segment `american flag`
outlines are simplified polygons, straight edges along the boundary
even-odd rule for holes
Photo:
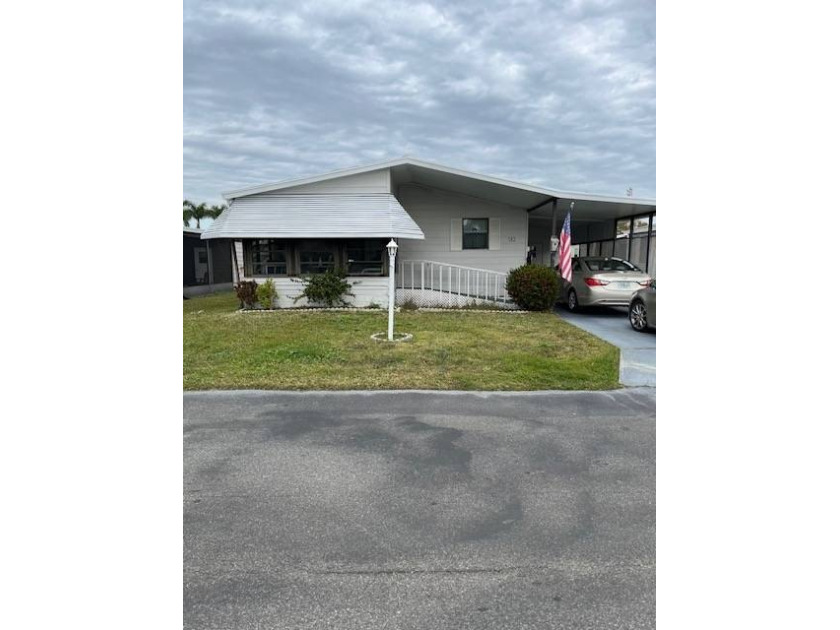
[[[559,238],[559,245],[558,268],[561,273],[561,277],[569,282],[572,282],[571,245],[571,238],[570,217],[571,211],[566,216]]]

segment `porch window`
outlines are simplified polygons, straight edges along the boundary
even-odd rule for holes
[[[288,252],[286,242],[274,239],[245,240],[246,276],[288,275]]]
[[[463,219],[463,228],[462,249],[489,249],[489,219]]]
[[[336,266],[336,246],[327,243],[323,241],[302,241],[299,247],[300,269],[300,274],[314,274],[323,273],[329,270],[334,270]]]
[[[348,276],[380,276],[385,275],[385,247],[386,241],[378,239],[348,240],[346,247]]]

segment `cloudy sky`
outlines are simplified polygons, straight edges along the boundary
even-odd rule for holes
[[[459,168],[565,190],[624,195],[629,186],[637,197],[655,197],[655,2],[651,0],[480,0],[415,2],[350,0],[221,2],[186,0],[184,8],[184,195],[193,201],[221,202],[220,192],[243,186],[305,176],[407,155]]]

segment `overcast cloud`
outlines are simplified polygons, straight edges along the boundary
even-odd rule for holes
[[[184,12],[184,195],[193,201],[221,202],[220,193],[234,188],[302,176],[409,155],[450,166],[561,189],[623,195],[631,185],[637,197],[655,197],[655,2],[646,0],[581,0],[568,2],[528,0],[433,2],[322,0],[315,2],[213,2],[186,0]]]

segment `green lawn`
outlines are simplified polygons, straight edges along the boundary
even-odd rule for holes
[[[237,313],[237,297],[231,292],[184,300],[184,388],[190,390],[213,389],[397,389],[476,390],[607,389],[618,388],[618,349],[566,323],[551,313],[504,314],[472,311],[435,312],[401,312],[396,315],[396,332],[412,332],[414,340],[400,344],[377,343],[370,339],[371,334],[387,329],[387,311],[347,312],[279,311],[260,313]]]

